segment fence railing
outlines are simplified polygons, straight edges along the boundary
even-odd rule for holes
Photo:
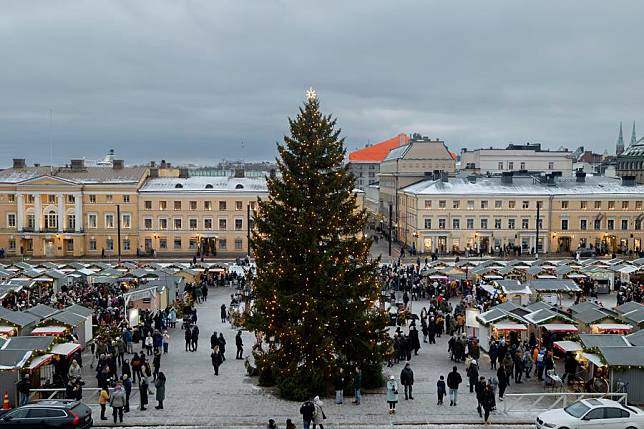
[[[599,398],[611,399],[627,405],[627,393],[608,392],[606,393],[566,393],[562,392],[550,393],[543,393],[526,393],[508,394],[504,395],[503,408],[503,413],[516,412],[539,412],[556,408],[562,408],[581,399]]]
[[[62,388],[44,388],[42,389],[32,389],[30,392],[30,400],[53,399],[64,399],[66,395],[66,389]],[[95,388],[90,387],[82,389],[82,402],[88,405],[98,405],[98,398],[101,389],[97,387]],[[139,388],[133,386],[130,397],[130,406],[133,406],[132,400],[135,396],[138,397]],[[109,388],[110,396],[114,388]]]

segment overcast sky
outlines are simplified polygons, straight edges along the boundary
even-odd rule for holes
[[[30,162],[49,162],[49,109],[53,110],[54,163],[80,157],[96,160],[112,147],[128,162],[156,159],[204,163],[221,159],[274,159],[276,143],[287,130],[287,117],[295,115],[309,85],[317,89],[324,111],[336,115],[350,149],[379,141],[401,132],[416,132],[444,139],[451,150],[537,141],[550,148],[584,146],[613,153],[620,121],[624,121],[625,139],[629,141],[633,119],[638,121],[644,134],[644,58],[642,54],[644,2],[640,1],[500,1],[374,1],[272,1],[268,0],[194,1],[44,1],[16,0],[2,2],[0,25],[0,165],[6,166],[12,157],[25,157]]]

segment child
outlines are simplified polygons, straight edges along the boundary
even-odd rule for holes
[[[443,375],[441,375],[437,383],[437,389],[438,401],[437,405],[443,405],[443,398],[446,394],[446,386]]]

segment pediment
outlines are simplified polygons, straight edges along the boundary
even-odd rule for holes
[[[30,186],[61,186],[59,185],[68,186],[79,186],[77,183],[68,179],[48,175],[40,176],[28,179],[18,183],[18,186],[26,185]]]

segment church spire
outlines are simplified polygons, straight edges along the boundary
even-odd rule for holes
[[[621,155],[624,151],[624,147],[623,130],[622,123],[620,120],[620,126],[618,139],[616,147],[616,154],[617,156]]]
[[[636,136],[636,132],[635,121],[633,121],[632,136],[631,135],[630,145],[632,145],[636,144],[637,139]]]

